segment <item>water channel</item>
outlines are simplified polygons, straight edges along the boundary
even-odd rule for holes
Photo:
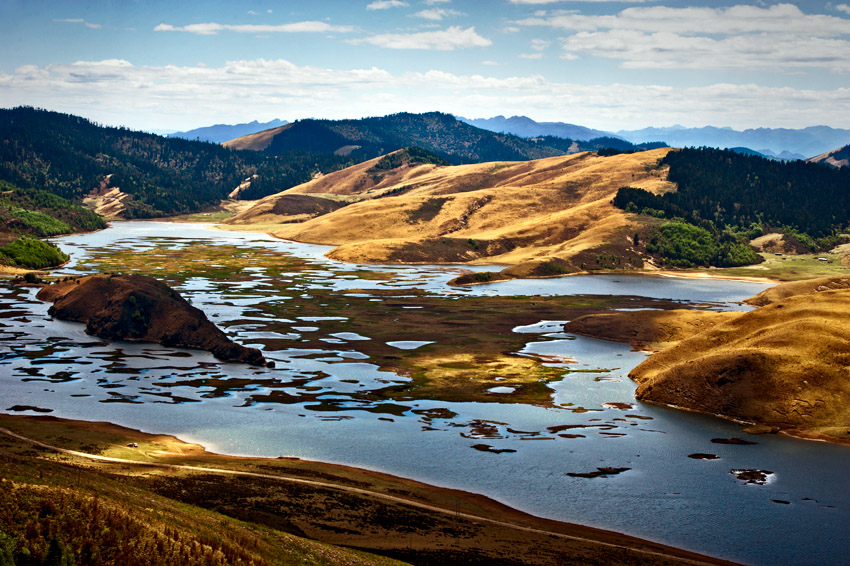
[[[203,351],[166,349],[158,345],[105,341],[86,335],[82,324],[52,320],[33,290],[0,282],[0,412],[22,406],[67,418],[112,422],[150,432],[172,434],[220,453],[274,457],[285,455],[362,467],[482,494],[536,515],[600,527],[750,564],[836,564],[846,561],[846,542],[850,529],[850,490],[846,489],[850,448],[771,435],[747,437],[753,445],[716,444],[711,439],[741,437],[741,426],[723,420],[635,402],[628,371],[646,357],[622,344],[563,334],[558,320],[514,328],[528,340],[519,353],[571,371],[553,387],[551,407],[499,402],[500,388],[493,388],[494,403],[460,403],[435,400],[366,402],[355,394],[406,382],[408,378],[378,368],[357,348],[370,336],[326,330],[333,318],[317,316],[285,321],[287,330],[257,306],[283,301],[310,301],[319,290],[355,294],[380,302],[379,290],[413,290],[450,298],[467,295],[632,295],[710,304],[715,308],[743,308],[736,303],[763,290],[767,285],[749,282],[634,276],[582,276],[540,280],[520,280],[462,288],[447,285],[456,271],[439,266],[354,266],[324,259],[327,247],[283,242],[261,234],[228,233],[208,226],[129,221],[94,234],[72,235],[57,241],[73,258],[58,273],[72,275],[96,269],[89,260],[103,255],[200,246],[260,249],[299,261],[298,273],[270,272],[261,264],[250,266],[250,278],[231,279],[190,274],[175,288],[241,344],[261,347],[277,367],[261,369],[222,363]],[[765,483],[746,483],[729,472],[738,469],[769,470]],[[244,384],[223,393],[203,384],[205,379],[234,380]],[[424,347],[416,336],[399,336],[393,347],[401,349]],[[273,391],[288,394],[288,403],[257,402]],[[602,468],[623,468],[621,473],[591,478],[579,476]],[[319,338],[326,347],[305,349],[300,343],[307,335]],[[717,455],[711,460],[688,457],[696,452]]]

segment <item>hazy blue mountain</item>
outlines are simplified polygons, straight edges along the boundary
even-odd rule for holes
[[[222,143],[243,136],[278,127],[289,123],[285,120],[275,119],[269,122],[261,123],[255,120],[249,123],[245,123],[232,125],[222,124],[198,128],[183,132],[176,132],[168,134],[166,137]]]
[[[826,126],[815,126],[802,129],[770,128],[749,129],[740,131],[729,128],[721,128],[710,126],[699,128],[687,128],[677,125],[672,127],[648,128],[637,130],[619,130],[616,135],[634,143],[658,140],[663,140],[673,147],[708,147],[727,148],[737,147],[760,148],[758,152],[784,159],[797,158],[794,154],[801,156],[814,156],[850,143],[850,130],[833,128]]]
[[[739,154],[756,156],[779,161],[787,161],[806,160],[805,156],[798,154],[785,151],[778,153],[772,151],[768,149],[755,150],[747,147],[734,147],[732,148],[726,148]]]
[[[528,138],[544,136],[553,136],[583,141],[601,137],[618,137],[636,144],[662,141],[673,147],[758,148],[756,151],[768,157],[786,160],[804,159],[850,144],[850,130],[833,128],[826,126],[814,126],[802,129],[770,128],[749,129],[741,131],[726,127],[722,128],[711,126],[699,128],[688,128],[678,125],[667,127],[650,127],[638,130],[622,130],[612,133],[561,122],[537,122],[525,116],[515,116],[508,118],[501,115],[485,119],[470,119],[457,117],[459,120],[483,129]]]
[[[460,117],[456,119],[479,128],[495,132],[515,135],[528,138],[542,136],[551,136],[580,141],[586,141],[596,138],[613,136],[610,132],[602,131],[562,122],[537,122],[525,116],[515,116],[508,118],[501,115],[490,118],[471,119]]]

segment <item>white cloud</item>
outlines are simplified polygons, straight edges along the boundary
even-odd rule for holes
[[[382,115],[399,111],[419,112],[440,110],[471,117],[520,114],[534,116],[539,120],[565,121],[610,130],[680,123],[686,126],[727,125],[740,129],[751,127],[804,127],[829,121],[833,127],[850,128],[850,88],[822,90],[769,87],[752,84],[718,84],[685,88],[617,83],[602,85],[555,82],[538,75],[493,77],[478,74],[460,75],[437,70],[394,74],[378,68],[340,70],[296,65],[285,60],[231,61],[217,67],[189,66],[136,66],[123,59],[20,67],[10,73],[0,72],[0,107],[31,105],[85,116],[98,122],[144,129],[186,129],[212,123],[250,121],[259,116],[282,116],[290,120],[310,116],[334,118]]]
[[[842,12],[849,14],[850,14],[850,5],[844,4],[840,4],[835,6],[835,9]]]
[[[623,68],[698,69],[724,70],[739,69],[786,71],[795,72],[806,69],[826,69],[836,72],[850,72],[850,43],[843,36],[850,38],[850,20],[834,16],[805,14],[796,6],[789,4],[778,4],[765,8],[741,5],[724,8],[672,8],[664,6],[629,8],[613,15],[587,15],[574,11],[539,12],[516,23],[527,26],[544,26],[571,32],[562,42],[565,53],[572,59],[582,54],[619,60]]]
[[[161,23],[155,27],[153,31],[164,32],[186,32],[201,35],[215,35],[223,31],[227,31],[239,33],[297,33],[302,32],[325,33],[348,33],[356,30],[351,26],[338,26],[319,21],[303,21],[293,23],[273,25],[249,24],[234,25],[214,23],[202,23],[183,26],[175,26],[165,23]]]
[[[524,59],[535,60],[539,60],[543,58],[543,54],[540,52],[537,52],[533,53],[524,53],[519,55],[520,58]]]
[[[465,14],[456,10],[441,8],[433,8],[429,9],[425,9],[415,13],[414,16],[434,21],[439,21],[448,17],[453,17],[464,16]]]
[[[850,41],[833,38],[814,37],[805,35],[752,34],[720,39],[698,36],[685,36],[667,32],[660,32],[651,34],[632,30],[613,30],[601,32],[581,32],[564,39],[563,44],[564,52],[573,55],[584,54],[620,60],[622,68],[643,69],[675,69],[748,70],[766,69],[785,71],[818,68],[823,68],[837,72],[850,72]]]
[[[54,22],[71,23],[77,23],[85,25],[85,27],[92,29],[99,29],[102,27],[101,24],[92,23],[85,20],[81,18],[67,18],[63,19],[53,19]]]
[[[535,51],[540,51],[544,50],[550,46],[551,42],[538,38],[534,38],[536,39],[532,39],[531,44],[532,49],[537,50]]]
[[[593,31],[605,29],[611,30],[616,29],[642,31],[650,33],[667,32],[680,34],[725,35],[752,33],[813,34],[819,36],[832,36],[850,34],[850,20],[834,16],[805,14],[794,4],[778,4],[767,8],[745,5],[739,5],[726,8],[673,8],[660,6],[628,8],[615,15],[585,15],[575,11],[541,12],[515,23],[528,26],[543,26],[572,31]]]
[[[452,1],[450,0],[424,0],[424,4],[429,5],[434,5],[446,3],[450,3]]]
[[[391,49],[413,49],[446,51],[472,47],[483,47],[491,45],[492,41],[479,35],[472,26],[466,29],[453,26],[445,30],[422,32],[415,33],[381,34],[365,38],[348,40],[351,44],[368,44]]]
[[[395,7],[405,7],[409,5],[407,2],[400,0],[376,0],[367,5],[366,9],[371,11],[378,10],[383,10]]]

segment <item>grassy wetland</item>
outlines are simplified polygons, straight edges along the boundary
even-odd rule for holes
[[[254,295],[255,266],[262,266],[264,292],[271,292],[281,300],[260,302],[252,307],[265,321],[263,332],[280,337],[255,337],[267,352],[290,348],[295,340],[300,350],[322,349],[338,334],[337,343],[348,342],[382,369],[412,378],[408,383],[362,394],[361,398],[428,399],[451,401],[494,401],[551,405],[551,384],[570,372],[571,360],[543,359],[519,353],[528,338],[512,329],[544,320],[571,319],[585,314],[611,311],[623,308],[676,308],[679,303],[634,297],[582,296],[531,297],[523,296],[439,296],[416,286],[395,290],[390,284],[395,274],[344,265],[333,273],[334,278],[364,280],[387,286],[369,289],[350,288],[336,289],[314,285],[319,267],[315,262],[260,247],[214,244],[204,240],[149,239],[147,250],[100,248],[76,266],[79,271],[109,273],[137,273],[154,276],[179,287],[199,278],[220,286],[222,303]],[[261,399],[267,402],[286,402],[289,396],[270,394]],[[246,321],[237,319],[219,323],[223,328],[244,326]],[[512,388],[512,393],[494,395],[488,391],[496,386]],[[228,385],[239,387],[239,383],[207,382],[225,393]],[[422,346],[411,348],[394,346],[394,342],[422,342]],[[309,321],[322,321],[322,333],[312,330]]]

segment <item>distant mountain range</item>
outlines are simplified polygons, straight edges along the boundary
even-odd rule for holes
[[[216,143],[222,143],[239,137],[274,128],[287,124],[286,120],[273,119],[272,121],[261,123],[255,120],[249,123],[235,124],[236,125],[219,124],[211,126],[202,127],[187,131],[170,133],[166,137],[192,140],[205,141]]]
[[[525,116],[515,116],[508,118],[500,115],[487,119],[469,119],[457,116],[457,119],[466,123],[483,129],[501,133],[507,133],[528,138],[542,136],[552,136],[581,141],[585,141],[601,137],[613,136],[611,132],[592,129],[577,125],[560,122],[537,122]]]
[[[537,122],[525,116],[504,117],[498,116],[488,119],[459,119],[483,129],[525,137],[548,136],[566,137],[576,140],[584,140],[605,136],[617,137],[636,144],[662,141],[673,147],[691,147],[746,148],[768,157],[783,159],[802,159],[827,152],[850,143],[850,130],[833,128],[826,126],[815,126],[802,129],[780,129],[762,128],[739,131],[734,129],[709,126],[701,128],[688,128],[680,126],[646,128],[639,130],[622,130],[615,132],[605,132],[563,122]]]
[[[679,125],[665,128],[648,128],[631,131],[621,130],[614,134],[634,143],[661,139],[674,147],[697,147],[702,146],[722,148],[745,147],[754,149],[760,153],[773,157],[788,158],[790,154],[796,154],[797,158],[814,156],[847,145],[850,141],[850,130],[833,128],[826,126],[814,126],[801,129],[781,129],[762,128],[739,131],[728,128],[720,128],[709,126],[701,128],[686,128]]]

